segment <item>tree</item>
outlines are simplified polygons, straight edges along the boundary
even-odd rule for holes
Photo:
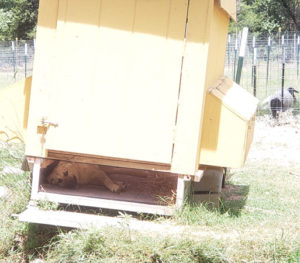
[[[278,32],[279,27],[283,31],[300,31],[300,0],[241,0],[238,5],[238,14],[237,19],[238,21],[236,25],[231,24],[231,31],[235,31],[236,26],[239,31],[242,27],[247,26],[251,32],[258,34],[263,34],[267,33],[270,34]]]
[[[295,31],[300,31],[300,17],[299,19],[300,11],[300,1],[298,0],[281,0],[282,5],[284,8],[284,13],[290,18],[289,22],[290,24],[286,26],[288,26],[295,29]]]
[[[0,39],[16,39],[14,38],[23,39],[28,39],[33,37],[35,33],[36,23],[37,23],[38,7],[38,0],[1,0],[0,5]]]

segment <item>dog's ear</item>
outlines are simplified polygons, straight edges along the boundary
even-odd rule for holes
[[[57,165],[58,165],[59,161],[57,160],[55,160],[55,161],[51,163],[51,164],[44,168],[41,168],[40,171],[40,175],[44,177],[48,177],[52,172]]]

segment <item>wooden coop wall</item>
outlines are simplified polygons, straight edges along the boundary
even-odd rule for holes
[[[219,1],[201,0],[146,1],[142,0],[40,0],[40,5],[38,25],[28,132],[26,143],[26,155],[32,156],[70,159],[85,156],[84,161],[110,165],[118,164],[125,167],[149,168],[149,164],[179,174],[194,174],[198,170],[203,113],[206,89],[222,76],[229,16],[220,6]],[[41,123],[42,117],[53,123],[58,123],[57,127],[50,126],[41,133],[37,128]],[[189,16],[186,30],[187,12]]]
[[[17,142],[23,142],[25,141],[27,125],[28,125],[28,116],[30,101],[30,96],[32,77],[29,77],[25,79],[11,85],[5,88],[0,90],[0,140],[10,142],[12,141]]]
[[[207,92],[204,116],[202,137],[200,163],[201,164],[211,165],[223,167],[242,167],[246,159],[253,138],[255,115],[258,103],[258,99],[234,82],[226,77],[221,77]]]
[[[236,0],[218,0],[221,7],[221,8],[225,10],[231,18],[232,20],[236,21],[236,15],[237,11],[236,6]]]
[[[208,117],[204,119],[204,125],[210,126],[203,131],[203,140],[202,142],[200,164],[215,165],[222,167],[230,167],[234,168],[243,166],[245,162],[252,141],[254,129],[254,117],[248,121],[242,118],[230,109],[224,105],[223,105],[221,101],[213,95],[209,94],[206,102],[206,111],[210,113],[210,118]]]
[[[51,81],[45,83],[44,88],[47,93],[45,105],[40,104],[36,107],[47,107],[45,116],[59,124],[57,128],[49,130],[45,147],[49,150],[75,152],[105,156],[170,164],[171,160],[173,131],[175,123],[185,25],[187,1],[176,0],[171,2],[151,1],[128,1],[90,0],[84,2],[80,0],[56,0],[58,12],[51,15],[57,16],[55,43],[50,46],[55,50],[51,77]],[[44,55],[44,50],[39,50],[37,46],[37,57]],[[43,4],[40,10],[43,17]],[[37,73],[38,78],[44,74]],[[74,138],[80,138],[75,143]],[[46,62],[42,61],[39,67]]]

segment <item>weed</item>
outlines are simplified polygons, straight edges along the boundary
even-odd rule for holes
[[[59,206],[59,204],[58,203],[45,200],[38,200],[37,203],[37,207],[41,209],[42,210],[54,210],[52,211],[58,210]]]

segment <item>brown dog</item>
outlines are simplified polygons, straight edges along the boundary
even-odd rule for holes
[[[75,188],[79,185],[103,185],[112,192],[120,192],[126,188],[125,184],[119,181],[113,182],[110,178],[98,165],[84,164],[72,163],[70,162],[46,160],[42,165],[41,171],[41,175],[44,176],[49,184],[56,185],[61,187],[70,188]]]

